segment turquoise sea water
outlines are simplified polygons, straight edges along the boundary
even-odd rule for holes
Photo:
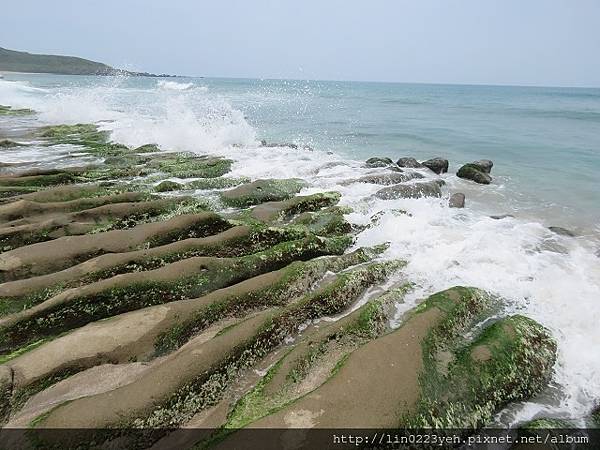
[[[559,356],[551,388],[538,397],[502,412],[497,421],[511,425],[543,414],[581,419],[600,401],[600,211],[598,173],[600,169],[600,89],[547,88],[224,79],[76,77],[48,75],[6,74],[0,85],[0,104],[32,108],[39,112],[34,117],[0,118],[0,135],[24,138],[26,129],[44,124],[92,122],[109,131],[114,140],[131,146],[157,142],[163,149],[222,155],[235,159],[231,176],[247,176],[253,179],[301,177],[310,183],[302,193],[330,190],[341,192],[341,203],[354,209],[346,218],[356,225],[368,225],[356,237],[356,246],[390,243],[384,258],[407,260],[402,276],[417,286],[404,303],[397,305],[397,318],[430,293],[456,285],[471,285],[486,289],[504,299],[501,314],[523,313],[547,325],[558,341]],[[364,160],[372,156],[429,158],[441,155],[450,161],[450,173],[441,176],[445,182],[443,198],[380,200],[372,196],[382,186],[355,182],[359,176],[387,170],[365,168]],[[72,164],[80,148],[48,147],[32,142],[31,146],[0,152],[0,163],[47,165]],[[454,176],[461,164],[483,158],[494,160],[493,181],[489,186],[477,185]],[[448,196],[455,192],[464,192],[468,201],[464,209],[448,209]],[[560,236],[548,230],[549,225],[572,228],[577,237]],[[298,148],[260,146],[262,138],[271,143],[296,143]],[[512,214],[500,221],[488,217],[493,214]],[[195,195],[211,197],[212,192],[199,192]],[[437,177],[426,169],[425,177]]]
[[[171,97],[185,98],[186,106],[196,113],[223,113],[221,103],[226,102],[233,110],[240,111],[259,139],[306,144],[318,150],[331,152],[355,159],[365,159],[371,156],[415,156],[418,160],[440,155],[450,160],[453,172],[463,163],[483,157],[495,161],[494,172],[505,185],[508,209],[514,208],[549,215],[560,224],[594,229],[600,221],[600,210],[598,174],[600,167],[600,89],[441,85],[383,83],[179,78],[164,81],[148,78],[115,79],[111,78],[9,74],[5,79],[24,81],[30,86],[48,90],[47,95],[81,95],[79,107],[84,108],[87,100],[90,109],[83,114],[98,120],[107,119],[116,111],[126,111],[134,107],[138,112],[163,114]],[[54,103],[57,109],[63,108],[67,119],[73,119],[64,104]],[[39,96],[42,92],[34,92],[29,97]],[[103,117],[102,108],[110,111]]]

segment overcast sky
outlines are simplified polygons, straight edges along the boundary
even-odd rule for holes
[[[196,0],[51,0],[2,1],[0,20],[0,46],[24,51],[75,55],[130,69],[200,76],[392,81],[415,82],[509,84],[559,86],[600,86],[600,0]]]

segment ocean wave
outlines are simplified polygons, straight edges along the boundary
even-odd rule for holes
[[[192,83],[184,83],[172,81],[164,80],[158,80],[157,83],[157,87],[161,89],[174,90],[180,91],[189,89],[193,87],[195,85]]]

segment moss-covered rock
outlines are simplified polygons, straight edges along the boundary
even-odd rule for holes
[[[157,144],[145,144],[140,146],[133,149],[134,154],[135,153],[156,153],[161,151]]]
[[[344,219],[344,215],[352,211],[347,208],[335,206],[316,211],[308,211],[300,214],[289,223],[296,225],[301,225],[313,233],[323,236],[340,235],[352,232],[352,225]]]
[[[302,260],[329,254],[340,254],[350,245],[350,240],[342,237],[325,239],[310,237],[305,239],[279,244],[262,252],[237,258],[223,258],[197,257],[179,261],[151,271],[128,273],[59,294],[32,309],[7,317],[0,328],[0,351],[6,352],[43,337],[52,335],[97,320],[128,311],[148,306],[201,296],[214,290],[225,287],[268,271],[277,270],[295,260]]]
[[[251,183],[245,184],[230,190],[226,191],[221,194],[221,199],[227,206],[242,207],[246,207],[266,202],[286,200],[293,197],[297,193],[306,185],[304,181],[297,179],[268,179],[264,180],[258,180]]]
[[[216,178],[210,178],[194,180],[186,183],[186,188],[189,189],[207,190],[214,189],[222,189],[234,187],[242,184],[250,182],[250,179],[246,177],[231,178],[225,177],[220,177]]]
[[[430,427],[476,429],[486,424],[495,412],[511,402],[530,398],[539,392],[549,380],[556,357],[556,344],[547,330],[534,321],[523,316],[515,315],[498,321],[487,328],[470,344],[454,352],[455,358],[446,369],[448,373],[440,372],[438,355],[440,340],[446,340],[445,336],[434,333],[424,342],[425,370],[422,379],[422,395],[415,413],[410,414],[403,420],[410,426],[426,428]]]
[[[21,116],[30,115],[35,113],[35,111],[26,108],[16,109],[9,106],[4,105],[0,105],[0,116]]]
[[[600,406],[598,406],[592,411],[591,415],[591,419],[595,426],[600,428]]]
[[[39,136],[49,139],[52,143],[59,144],[71,144],[82,145],[101,144],[106,143],[108,136],[108,132],[100,131],[96,125],[92,124],[76,124],[74,125],[57,125],[42,127],[39,132]]]
[[[342,196],[336,192],[326,192],[324,193],[319,193],[306,196],[298,196],[285,200],[277,202],[267,202],[254,207],[249,214],[250,218],[263,222],[272,222],[283,221],[299,214],[312,211],[317,211],[324,208],[336,205]]]
[[[387,187],[378,191],[373,195],[377,198],[385,200],[404,198],[440,197],[441,197],[441,187],[437,179],[433,181],[419,182],[408,184],[399,184]]]
[[[176,261],[199,256],[234,257],[244,256],[265,250],[279,243],[301,239],[309,236],[309,232],[294,227],[285,229],[261,227],[235,226],[217,234],[206,237],[185,239],[161,246],[129,252],[105,254],[59,272],[33,278],[8,282],[0,285],[0,316],[6,313],[22,310],[44,301],[66,290],[116,276],[121,274],[154,270]]]
[[[490,175],[484,171],[484,170],[481,166],[471,163],[469,163],[462,166],[457,173],[457,177],[470,180],[480,184],[490,184],[492,179]]]
[[[564,419],[552,418],[545,417],[543,418],[539,418],[528,422],[522,425],[519,429],[524,431],[531,430],[533,431],[538,430],[563,429],[572,429],[577,427],[572,421]]]
[[[207,303],[204,307],[182,319],[174,326],[160,335],[156,342],[156,349],[159,354],[165,353],[180,347],[192,336],[198,333],[212,323],[228,315],[242,315],[254,308],[281,306],[311,290],[320,279],[329,271],[339,272],[351,266],[366,262],[373,258],[381,249],[360,249],[347,255],[305,261],[297,261],[275,273],[267,274],[262,280],[248,280],[248,287],[233,289],[224,296],[222,292],[215,293],[216,301]]]
[[[374,157],[367,159],[365,163],[367,167],[376,168],[389,166],[394,165],[394,163],[391,158],[387,157]]]
[[[0,177],[0,186],[9,187],[43,187],[52,186],[75,183],[77,179],[76,173],[66,172],[57,172],[40,175],[8,176]]]
[[[184,185],[173,181],[167,180],[165,180],[154,186],[154,190],[157,192],[163,192],[176,191],[184,189],[185,187]]]
[[[494,303],[488,294],[473,288],[456,287],[431,296],[408,315],[398,329],[360,346],[337,364],[328,380],[314,390],[279,408],[252,408],[241,417],[252,418],[257,411],[267,414],[252,425],[258,428],[306,426],[317,428],[356,427],[399,427],[472,429],[485,425],[493,413],[510,401],[528,398],[540,390],[550,375],[555,357],[555,344],[543,327],[521,316],[514,316],[497,322],[471,341],[465,337],[475,324],[494,312]],[[228,436],[225,447],[238,443],[238,435]],[[308,435],[303,445],[315,445]],[[245,425],[250,420],[243,420],[239,425]]]
[[[0,254],[0,280],[7,281],[51,273],[76,265],[88,259],[102,254],[124,252],[164,245],[184,238],[202,237],[222,231],[232,225],[214,213],[196,211],[190,214],[176,209],[167,214],[159,220],[139,224],[129,229],[118,229],[80,236],[68,236],[19,248]]]
[[[147,167],[169,175],[170,176],[180,178],[215,178],[224,175],[229,172],[233,161],[231,160],[218,157],[202,156],[186,153],[174,153],[170,154],[166,153],[160,156],[162,157],[152,159],[147,165]]]
[[[15,148],[18,147],[26,145],[21,143],[20,143],[10,140],[4,139],[0,139],[0,148],[5,149]]]
[[[9,415],[10,411],[10,404],[7,400],[11,397],[13,388],[12,383],[13,376],[12,371],[9,367],[4,365],[0,365],[0,424],[4,424]]]
[[[388,319],[391,306],[402,298],[409,289],[409,284],[374,298],[350,314],[307,335],[274,364],[256,386],[236,403],[223,427],[229,429],[241,428],[284,407],[327,381],[353,350],[388,330],[389,323]]]
[[[119,389],[119,402],[111,401],[112,393],[101,394],[63,404],[35,420],[35,426],[75,426],[92,422],[98,427],[106,428],[117,423],[144,428],[153,427],[155,432],[145,437],[151,441],[161,436],[166,425],[172,426],[184,423],[200,411],[214,404],[221,398],[223,391],[240,372],[256,363],[259,359],[282,343],[286,336],[306,319],[322,313],[334,314],[357,298],[369,285],[397,268],[397,263],[384,263],[359,269],[347,274],[336,287],[319,290],[291,308],[280,310],[265,311],[224,330],[204,345],[199,342],[182,348],[134,382]],[[202,346],[204,357],[198,361],[197,354],[198,345]],[[141,397],[130,394],[140,389],[147,394]],[[132,442],[131,447],[141,446],[141,442]],[[159,378],[165,382],[156,382]],[[97,405],[90,409],[91,404]]]

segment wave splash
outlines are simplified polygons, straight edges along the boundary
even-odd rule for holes
[[[234,108],[225,100],[215,95],[207,96],[208,88],[194,84],[160,80],[152,85],[132,88],[130,84],[132,80],[126,77],[107,77],[92,85],[69,85],[50,90],[44,90],[31,87],[26,83],[0,80],[0,95],[5,102],[17,107],[29,107],[39,112],[38,119],[44,124],[98,123],[103,129],[110,131],[113,140],[129,145],[136,146],[153,142],[166,149],[205,153],[223,150],[233,145],[240,146],[253,144],[256,140],[255,130],[246,120],[242,112]]]

